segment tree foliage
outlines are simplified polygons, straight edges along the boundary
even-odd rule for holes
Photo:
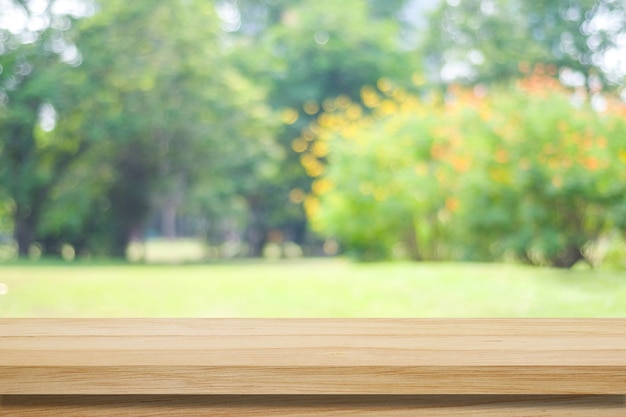
[[[12,231],[23,256],[35,241],[54,253],[66,242],[79,251],[124,255],[127,242],[155,233],[174,238],[182,226],[215,242],[245,242],[239,252],[259,256],[269,240],[290,240],[302,245],[319,238],[308,233],[309,219],[324,233],[338,237],[361,257],[377,258],[404,252],[417,259],[488,259],[512,256],[528,261],[565,265],[585,255],[586,246],[608,230],[622,228],[620,122],[614,114],[622,103],[615,98],[624,82],[623,44],[625,7],[623,2],[604,0],[521,1],[517,0],[380,1],[240,0],[110,1],[0,0],[0,234]],[[549,150],[572,163],[570,167],[552,168]],[[430,7],[433,11],[427,28],[421,14]],[[528,159],[528,170],[513,161]],[[544,98],[537,89],[544,88],[553,95]],[[512,87],[522,77],[525,86]],[[461,83],[468,90],[448,87]]]
[[[34,241],[41,218],[48,206],[52,189],[63,177],[72,162],[86,149],[87,139],[67,131],[61,133],[55,129],[58,118],[72,111],[74,93],[72,79],[77,61],[76,49],[67,33],[72,25],[72,16],[54,13],[48,9],[36,10],[29,8],[31,3],[23,3],[13,6],[13,19],[21,18],[11,30],[6,28],[0,29],[0,124],[0,197],[3,193],[10,201],[15,238],[21,255],[27,255],[30,244]]]
[[[221,49],[219,22],[212,5],[199,1],[182,4],[163,3],[158,5],[145,1],[130,5],[125,2],[106,2],[94,17],[83,20],[78,45],[84,51],[85,92],[92,88],[97,92],[84,98],[97,109],[98,120],[85,120],[84,129],[109,138],[100,150],[108,154],[111,176],[107,189],[110,250],[121,256],[130,238],[141,235],[148,216],[156,206],[166,206],[174,211],[181,210],[194,187],[203,186],[207,194],[219,195],[218,191],[236,170],[242,179],[260,176],[264,165],[274,163],[274,157],[268,151],[274,146],[271,135],[272,119],[263,101],[264,93],[230,64]]]
[[[298,148],[304,145],[293,142],[338,95],[358,101],[361,87],[375,82],[383,76],[400,83],[407,83],[413,73],[419,71],[418,57],[410,51],[401,50],[401,24],[393,17],[404,2],[394,1],[381,6],[379,2],[285,1],[248,2],[239,2],[242,29],[238,36],[241,49],[237,49],[240,66],[247,69],[252,76],[268,87],[268,103],[281,115],[283,126],[277,137],[286,157],[278,174],[247,195],[249,205],[257,220],[251,229],[253,253],[258,254],[265,243],[270,229],[281,229],[291,239],[303,244],[306,220],[300,206],[302,194],[310,189],[311,180],[300,163]],[[249,26],[254,26],[255,30],[248,32]]]
[[[555,69],[563,69],[583,75],[582,82],[565,74],[568,82],[613,85],[622,83],[625,75],[615,65],[614,60],[606,61],[607,53],[613,56],[620,53],[618,48],[625,33],[624,17],[626,10],[623,2],[608,0],[571,0],[553,1],[483,0],[479,2],[456,0],[443,2],[432,18],[431,31],[424,41],[424,50],[431,69],[439,80],[446,82],[489,83],[517,78],[537,63],[552,64]]]
[[[141,235],[151,212],[166,204],[180,210],[193,187],[205,187],[205,193],[216,196],[234,180],[229,174],[249,178],[262,178],[267,165],[276,163],[271,132],[275,123],[264,101],[264,92],[232,66],[222,49],[220,23],[211,4],[203,2],[167,3],[110,1],[99,3],[95,15],[84,18],[77,24],[72,38],[79,53],[75,67],[59,61],[55,54],[32,53],[33,60],[48,58],[48,63],[26,62],[24,55],[32,48],[46,49],[45,43],[15,44],[16,71],[29,72],[10,92],[5,133],[10,133],[4,155],[8,160],[4,172],[11,177],[14,188],[9,196],[16,205],[16,236],[21,236],[19,218],[30,217],[28,236],[18,240],[21,255],[38,236],[50,242],[77,239],[74,244],[89,245],[81,236],[91,235],[90,242],[98,242],[99,250],[122,257],[130,238]],[[56,96],[66,102],[53,106],[56,127],[45,133],[38,125],[41,114]],[[40,225],[44,202],[55,187],[55,205],[46,211],[47,223]],[[64,179],[63,173],[79,153],[85,153],[84,160],[76,164],[65,184],[57,184]],[[93,186],[73,194],[77,180]],[[44,181],[38,173],[43,170],[48,175]],[[5,62],[12,54],[3,54]],[[70,75],[61,77],[61,70]]]
[[[360,258],[392,257],[394,248],[418,259],[469,259],[490,260],[513,256],[525,262],[567,267],[588,256],[587,247],[605,234],[614,230],[625,231],[626,187],[625,104],[615,98],[607,98],[607,107],[602,111],[594,110],[588,101],[574,105],[570,93],[552,78],[540,73],[534,73],[521,81],[517,87],[508,89],[474,90],[456,87],[449,90],[445,101],[425,101],[395,89],[384,92],[364,88],[363,95],[370,95],[371,116],[356,104],[346,102],[338,111],[325,114],[320,120],[317,145],[328,150],[327,162],[307,201],[308,211],[318,229],[338,238]],[[313,154],[307,154],[315,164],[324,164]]]

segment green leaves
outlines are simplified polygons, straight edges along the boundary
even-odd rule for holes
[[[623,121],[624,104],[619,102],[602,114],[587,105],[576,107],[571,101],[571,93],[553,83],[553,79],[536,75],[513,87],[492,89],[479,95],[473,90],[453,88],[448,91],[448,104],[421,101],[397,91],[382,95],[379,106],[391,100],[397,110],[387,116],[351,118],[348,110],[338,110],[324,116],[325,122],[315,140],[327,143],[329,152],[324,172],[317,181],[331,184],[314,190],[318,203],[308,211],[315,225],[323,232],[340,239],[347,249],[370,256],[370,249],[384,257],[390,257],[398,244],[404,245],[415,259],[468,259],[493,260],[514,256],[525,262],[568,267],[587,256],[586,248],[599,239],[624,227],[616,220],[622,215],[626,195],[623,141],[626,125]]]
[[[603,62],[605,54],[619,54],[619,37],[624,35],[623,25],[607,23],[625,14],[623,2],[599,0],[522,1],[516,0],[484,0],[477,3],[472,1],[442,2],[432,18],[431,30],[426,36],[423,47],[430,65],[443,82],[482,83],[504,82],[519,76],[538,63],[546,64],[555,75],[558,69],[566,68],[577,73],[589,82],[600,79],[605,88],[623,83],[623,69],[621,76]]]

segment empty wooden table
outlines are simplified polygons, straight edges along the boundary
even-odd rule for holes
[[[5,319],[0,321],[0,415],[24,416],[33,415],[107,416],[112,415],[279,415],[284,416],[327,415],[514,416],[626,416],[626,319],[45,319]]]

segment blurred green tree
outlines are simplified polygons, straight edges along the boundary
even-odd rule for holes
[[[86,150],[90,139],[67,131],[62,134],[56,129],[58,119],[70,112],[74,105],[72,87],[75,68],[80,62],[80,56],[73,42],[71,29],[75,19],[88,11],[84,8],[57,10],[52,2],[37,4],[33,2],[5,2],[0,13],[4,27],[0,27],[0,195],[4,194],[10,203],[14,234],[20,256],[26,256],[34,240],[43,214],[49,205],[51,192],[67,171],[74,160]]]
[[[165,223],[171,228],[176,215],[197,193],[192,189],[203,186],[203,193],[217,197],[230,186],[224,183],[263,176],[262,170],[275,162],[271,113],[264,103],[264,92],[247,79],[230,63],[221,43],[219,22],[212,5],[201,1],[187,2],[183,5],[168,3],[110,1],[101,3],[95,16],[81,21],[76,42],[83,56],[81,93],[81,108],[84,113],[79,127],[85,134],[107,138],[91,155],[94,166],[100,165],[108,175],[103,178],[105,204],[92,205],[87,216],[103,217],[108,226],[101,229],[105,234],[100,241],[107,242],[105,252],[123,257],[129,240],[142,235],[148,215],[157,207],[167,214]],[[98,212],[98,207],[104,207],[105,213]]]
[[[432,16],[430,29],[423,43],[425,59],[432,78],[441,82],[486,83],[504,81],[521,76],[538,63],[543,64],[556,75],[559,70],[567,70],[561,75],[567,83],[587,86],[593,89],[623,84],[624,71],[618,67],[614,58],[620,54],[620,41],[626,33],[623,17],[626,13],[625,2],[606,0],[549,0],[531,1],[509,0],[484,0],[478,1],[450,0],[441,2],[439,7]]]
[[[0,91],[2,99],[0,157],[1,191],[12,203],[15,235],[21,256],[26,255],[31,244],[37,239],[57,248],[64,242],[122,257],[130,239],[143,233],[147,217],[152,211],[163,210],[171,227],[177,212],[189,207],[197,214],[207,207],[192,201],[233,199],[240,190],[236,184],[261,180],[274,170],[281,155],[272,135],[276,121],[265,101],[265,91],[243,75],[231,62],[213,5],[200,1],[155,4],[149,1],[109,1],[95,4],[75,3],[85,7],[77,23],[64,14],[56,15],[53,1],[43,10],[29,16],[31,2],[22,8],[18,3],[10,10],[24,14],[24,29],[2,29]],[[41,20],[47,22],[38,29],[28,29]]]
[[[261,2],[241,1],[237,3],[241,23],[232,35],[236,40],[238,65],[269,89],[268,103],[282,115],[283,126],[277,137],[286,157],[279,172],[247,193],[246,198],[254,219],[249,230],[248,239],[254,255],[259,255],[266,242],[270,229],[281,229],[291,239],[302,245],[305,239],[306,220],[301,204],[303,195],[310,190],[311,177],[300,163],[302,148],[313,144],[306,142],[294,142],[338,96],[359,101],[362,86],[375,84],[380,81],[408,85],[413,74],[420,72],[419,57],[413,50],[403,49],[402,25],[397,16],[406,2],[398,0],[384,3],[352,0],[347,2],[321,1],[267,1]]]

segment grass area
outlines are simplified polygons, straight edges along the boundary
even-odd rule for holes
[[[0,317],[626,317],[626,273],[591,271],[567,271],[502,264],[402,263],[356,264],[336,259],[304,260],[284,262],[251,262],[236,264],[183,265],[147,265],[43,262],[0,265]]]

